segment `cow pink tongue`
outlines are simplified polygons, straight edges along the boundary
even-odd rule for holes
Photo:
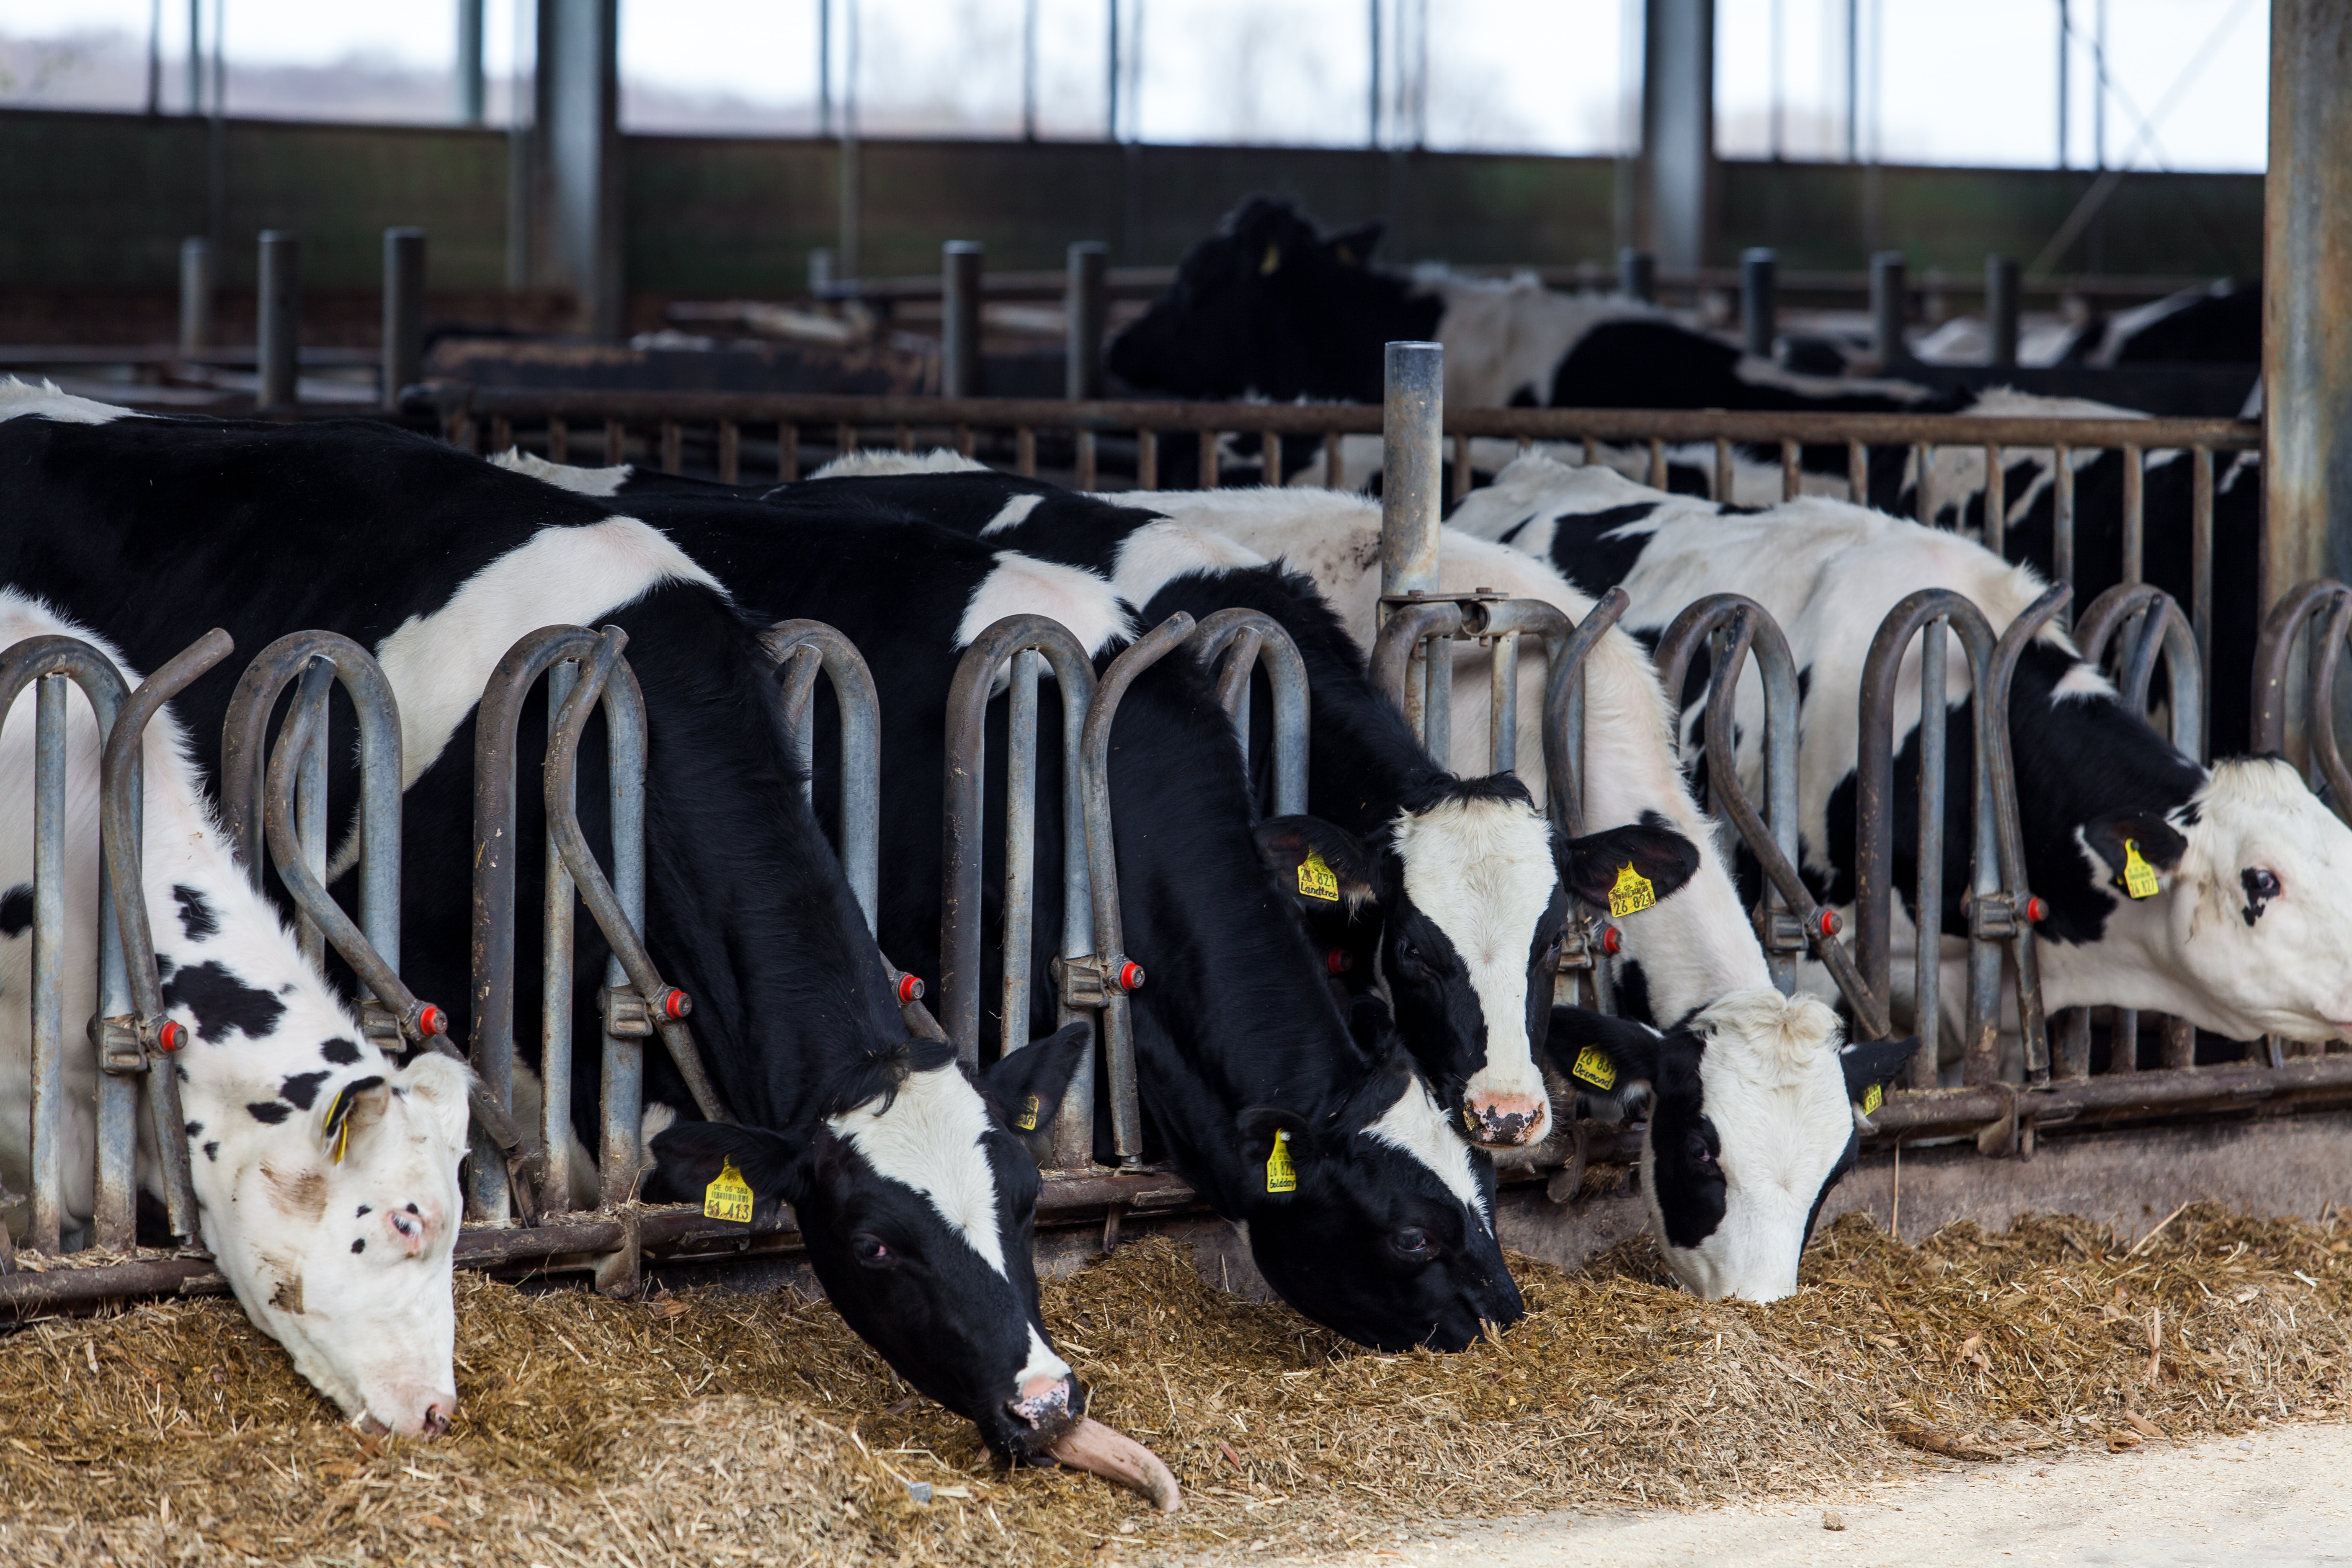
[[[1178,1485],[1171,1472],[1159,1458],[1135,1440],[1089,1417],[1080,1417],[1045,1450],[1059,1464],[1089,1472],[1143,1495],[1162,1513],[1177,1512],[1181,1500]]]

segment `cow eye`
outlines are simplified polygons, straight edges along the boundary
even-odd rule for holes
[[[851,1243],[853,1254],[860,1264],[872,1268],[890,1268],[898,1261],[896,1256],[879,1237],[870,1233],[859,1232],[852,1235]]]
[[[1396,946],[1396,953],[1401,963],[1418,966],[1422,962],[1422,954],[1416,944],[1410,938],[1399,937]]]
[[[2275,899],[2281,895],[2281,885],[2276,874],[2268,868],[2249,868],[2244,875],[2244,885],[2254,897],[2265,900]]]
[[[1400,1256],[1417,1261],[1430,1258],[1433,1250],[1431,1240],[1426,1231],[1421,1227],[1409,1226],[1399,1228],[1391,1237],[1391,1244]]]
[[[398,1233],[404,1237],[414,1236],[418,1228],[418,1222],[408,1214],[394,1211],[390,1216],[392,1223]]]
[[[1696,1164],[1703,1167],[1713,1168],[1717,1165],[1717,1156],[1709,1147],[1703,1134],[1694,1129],[1685,1135],[1686,1149],[1690,1159]]]

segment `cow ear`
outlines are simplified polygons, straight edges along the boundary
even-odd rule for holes
[[[1363,841],[1333,824],[1307,815],[1264,818],[1254,830],[1263,860],[1277,879],[1311,914],[1343,907],[1351,913],[1376,896],[1374,861]]]
[[[1702,863],[1699,849],[1687,837],[1660,819],[1612,828],[1569,841],[1557,853],[1561,881],[1577,899],[1595,907],[1611,909],[1613,916],[1630,901],[1629,914],[1672,895],[1688,881]]]
[[[1048,1132],[1072,1079],[1093,1042],[1092,1026],[1080,1020],[1007,1055],[981,1074],[982,1086],[999,1121],[1023,1137]]]
[[[2105,814],[2084,824],[2081,831],[2085,844],[2108,866],[2114,884],[2136,899],[2148,894],[2132,887],[2136,859],[2156,873],[2175,870],[2187,848],[2187,839],[2158,812],[2123,811]]]
[[[807,1194],[807,1165],[803,1150],[772,1132],[748,1126],[693,1121],[677,1123],[655,1136],[649,1146],[664,1185],[693,1201],[717,1181],[730,1164],[752,1192],[755,1215],[772,1215],[779,1204],[799,1205]]]
[[[467,1147],[470,1117],[469,1096],[475,1079],[471,1068],[463,1062],[434,1050],[422,1052],[394,1076],[394,1087],[404,1091],[412,1103],[431,1117],[446,1147],[461,1152]]]
[[[1901,1074],[1917,1050],[1921,1041],[1917,1037],[1864,1042],[1851,1046],[1840,1054],[1848,1098],[1866,1113],[1876,1109],[1872,1091],[1881,1094]]]
[[[1326,242],[1326,249],[1334,260],[1344,266],[1360,267],[1366,266],[1385,235],[1385,220],[1374,218],[1331,235]]]
[[[1662,1036],[1648,1026],[1578,1007],[1557,1005],[1552,1008],[1545,1048],[1555,1068],[1580,1091],[1590,1094],[1622,1096],[1634,1082],[1656,1080]]]
[[[1240,1152],[1248,1174],[1245,1178],[1252,1189],[1277,1199],[1295,1192],[1300,1172],[1309,1162],[1308,1123],[1304,1117],[1285,1108],[1257,1105],[1242,1110],[1236,1119]]]

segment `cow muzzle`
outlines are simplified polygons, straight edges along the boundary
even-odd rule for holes
[[[1522,1148],[1539,1142],[1549,1132],[1550,1114],[1548,1098],[1538,1095],[1478,1093],[1474,1091],[1465,1097],[1462,1109],[1463,1121],[1471,1141],[1484,1147],[1500,1149]]]
[[[376,1436],[432,1438],[446,1435],[458,1409],[458,1397],[453,1390],[402,1389],[381,1400],[371,1400],[367,1409],[354,1424],[363,1432]]]
[[[1072,1418],[1073,1380],[1068,1374],[1058,1376],[1036,1375],[1024,1384],[1017,1397],[1006,1402],[1014,1416],[1034,1432],[1052,1435],[1068,1425]]]

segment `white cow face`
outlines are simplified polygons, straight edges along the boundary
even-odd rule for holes
[[[2083,830],[2082,840],[2117,910],[2110,918],[2115,937],[2140,936],[2154,973],[2171,978],[2179,994],[2174,1008],[2201,1026],[2242,1039],[2273,1033],[2302,1040],[2352,1038],[2352,832],[2314,795],[2290,764],[2273,759],[2235,759],[2215,764],[2210,779],[2188,806],[2158,819],[2103,818]],[[2116,885],[2129,865],[2126,837],[2158,876],[2161,894],[2137,900]]]
[[[207,1242],[251,1320],[287,1349],[299,1372],[363,1428],[408,1436],[436,1436],[455,1415],[452,1248],[462,1213],[457,1167],[466,1149],[469,1072],[454,1059],[427,1052],[398,1070],[382,1071],[372,1050],[338,1082],[321,1086],[311,1110],[271,1127],[268,1136],[226,1140],[215,1154],[193,1160]]]

